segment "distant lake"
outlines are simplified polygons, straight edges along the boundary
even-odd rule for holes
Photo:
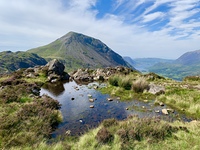
[[[58,83],[48,84],[44,85],[40,92],[41,95],[46,94],[59,101],[61,105],[61,112],[63,116],[63,122],[59,124],[58,128],[52,133],[52,137],[56,137],[56,136],[65,134],[69,130],[71,131],[71,135],[79,135],[84,133],[90,129],[98,126],[104,119],[113,118],[120,120],[126,119],[128,115],[137,115],[140,117],[149,117],[156,116],[161,118],[165,120],[172,121],[178,118],[185,121],[190,121],[182,115],[178,114],[175,110],[175,113],[168,115],[162,115],[161,109],[168,107],[166,106],[163,107],[159,106],[154,106],[154,100],[150,100],[150,102],[146,103],[142,101],[134,100],[126,102],[122,102],[116,98],[113,99],[113,101],[108,101],[107,98],[111,97],[107,94],[103,94],[97,90],[94,89],[95,86],[101,87],[106,85],[104,83],[100,83],[78,84],[74,81],[70,82],[64,83]],[[94,99],[94,102],[90,102],[89,99]],[[90,108],[90,104],[94,106],[94,108]],[[159,113],[154,112],[159,109],[160,111]],[[125,110],[128,106],[129,110]]]

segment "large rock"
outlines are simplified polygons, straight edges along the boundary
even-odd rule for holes
[[[55,59],[51,61],[45,66],[45,67],[49,68],[47,69],[48,81],[52,82],[56,82],[62,80],[69,80],[70,77],[68,73],[64,72],[65,66],[60,62],[56,59]]]
[[[76,80],[77,82],[77,80],[85,82],[93,81],[93,77],[89,74],[89,70],[87,69],[79,69],[75,72],[74,73],[73,75],[72,75],[75,81]]]
[[[48,67],[48,74],[53,74],[51,73],[59,75],[63,75],[65,67],[65,66],[56,59],[54,59],[48,63],[47,64],[46,66]]]
[[[152,84],[149,85],[149,91],[147,92],[157,95],[164,94],[165,92],[165,87],[164,86],[156,85],[152,83]]]

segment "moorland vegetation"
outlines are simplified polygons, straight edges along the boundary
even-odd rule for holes
[[[0,146],[1,149],[53,149],[57,150],[72,149],[99,149],[103,150],[107,149],[111,149],[115,150],[120,149],[200,149],[200,141],[199,137],[200,133],[200,96],[199,77],[188,77],[182,82],[178,82],[170,79],[166,79],[162,77],[152,73],[144,75],[136,71],[131,72],[128,74],[114,74],[106,80],[107,86],[99,90],[103,93],[107,93],[114,97],[120,97],[120,101],[129,101],[135,99],[145,101],[155,100],[155,105],[162,103],[166,104],[194,119],[190,122],[183,122],[178,120],[174,122],[168,122],[155,117],[153,118],[139,118],[133,115],[129,116],[126,120],[120,121],[111,118],[103,121],[99,126],[78,137],[73,137],[67,134],[66,136],[51,140],[49,140],[51,133],[62,119],[62,115],[59,111],[60,105],[58,101],[54,100],[48,96],[40,96],[39,91],[41,87],[48,79],[47,70],[43,69],[33,76],[35,77],[24,75],[25,70],[20,70],[8,75],[1,76],[0,81]],[[164,87],[166,90],[156,93],[149,93],[152,84]],[[93,73],[89,69],[88,72]]]

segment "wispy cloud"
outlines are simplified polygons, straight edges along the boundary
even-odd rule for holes
[[[152,13],[144,16],[143,18],[144,18],[142,22],[145,22],[143,23],[147,22],[154,21],[152,20],[163,18],[165,16],[164,13],[160,12],[154,12],[156,13]]]

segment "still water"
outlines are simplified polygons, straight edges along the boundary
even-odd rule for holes
[[[125,119],[129,115],[137,115],[140,117],[148,117],[157,116],[163,119],[170,121],[176,120],[178,118],[182,120],[188,121],[188,119],[181,115],[176,112],[172,113],[169,115],[164,115],[161,113],[161,109],[168,107],[154,106],[154,101],[152,100],[147,103],[140,101],[134,100],[126,102],[122,102],[116,98],[113,99],[113,101],[108,101],[107,98],[111,97],[107,94],[103,94],[97,90],[93,88],[97,86],[100,87],[105,86],[105,84],[93,83],[85,84],[78,84],[75,81],[64,83],[47,84],[41,89],[40,93],[41,95],[46,94],[59,101],[61,105],[61,112],[63,116],[63,122],[59,124],[58,128],[52,133],[52,137],[55,137],[59,135],[64,135],[69,129],[72,135],[79,135],[85,132],[89,129],[93,128],[99,125],[104,119],[111,118],[115,118],[119,120]],[[90,103],[89,99],[93,99],[95,101]],[[89,108],[92,104],[95,108]],[[154,112],[159,111],[160,112]]]

